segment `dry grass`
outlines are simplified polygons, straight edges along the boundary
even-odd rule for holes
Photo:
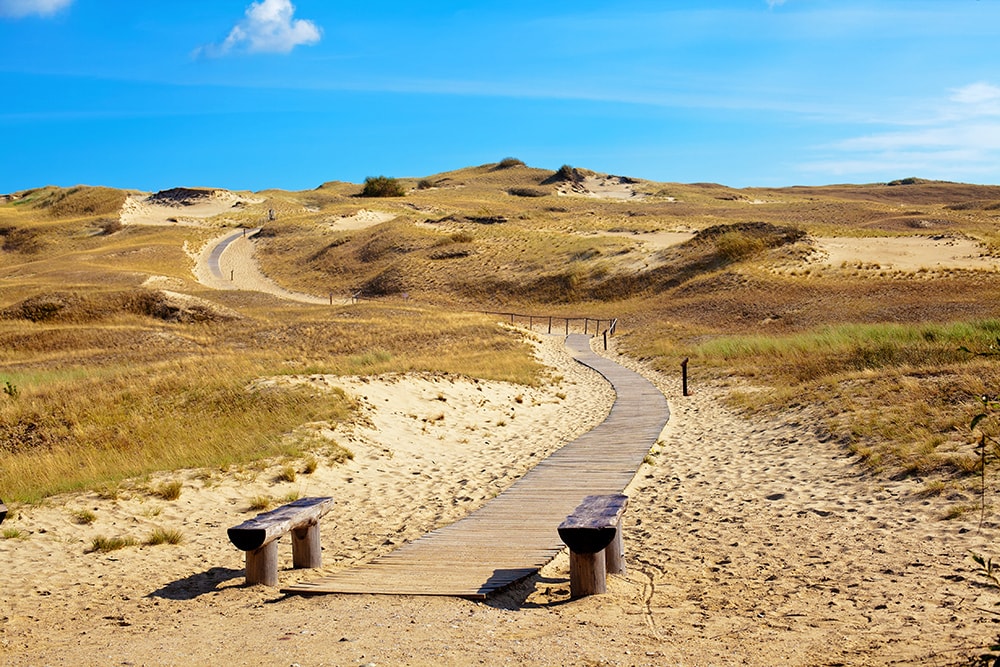
[[[21,193],[0,207],[0,388],[0,449],[5,462],[0,479],[6,498],[23,501],[77,488],[114,488],[126,477],[185,467],[222,467],[272,456],[350,458],[350,452],[297,430],[304,423],[347,419],[352,407],[341,394],[284,389],[254,390],[258,379],[285,374],[436,371],[531,384],[541,381],[540,369],[519,337],[472,311],[496,310],[619,318],[627,349],[671,372],[688,356],[694,373],[739,374],[766,390],[740,397],[747,410],[806,409],[835,437],[886,474],[966,475],[973,467],[963,429],[977,393],[995,394],[1000,380],[989,359],[960,354],[958,346],[980,349],[992,342],[1000,277],[990,273],[959,271],[905,274],[867,268],[773,270],[809,256],[811,235],[967,234],[999,248],[1000,188],[915,181],[911,184],[739,190],[713,184],[639,184],[646,199],[627,201],[553,195],[552,173],[508,160],[401,182],[406,196],[358,202],[359,184],[330,183],[308,192],[263,191],[264,201],[201,228],[116,227],[114,213],[125,193],[103,189],[43,189]],[[256,220],[270,208],[279,214],[257,246],[264,271],[288,287],[323,295],[362,292],[379,300],[340,308],[293,305],[259,294],[204,291],[192,281],[190,251],[199,249],[221,226]],[[219,307],[177,316],[160,293],[140,287],[149,275],[165,276]],[[397,215],[393,221],[354,231],[333,229],[330,222],[364,208]],[[678,230],[701,232],[691,242],[665,250],[644,242],[646,233]]]

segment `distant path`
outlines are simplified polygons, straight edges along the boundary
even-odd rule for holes
[[[245,238],[248,233],[244,230],[232,234],[224,238],[212,249],[208,259],[208,265],[212,275],[220,279],[224,278],[220,265],[220,259],[223,253],[229,246],[233,242],[240,238]],[[253,230],[249,233],[257,233],[259,230]]]
[[[341,571],[330,576],[282,589],[289,593],[365,593],[450,596],[482,598],[537,572],[563,549],[556,527],[588,494],[621,493],[632,480],[647,453],[657,441],[670,415],[665,396],[642,376],[592,352],[588,335],[572,334],[565,341],[577,361],[596,370],[612,384],[618,396],[606,421],[548,457],[504,492],[464,519],[431,533],[365,565]]]
[[[200,254],[196,263],[195,276],[201,284],[214,289],[253,291],[266,293],[285,299],[302,303],[337,305],[350,304],[350,299],[343,297],[330,299],[285,289],[266,276],[260,269],[253,256],[253,249],[252,237],[261,229],[247,229],[229,233],[210,242]]]

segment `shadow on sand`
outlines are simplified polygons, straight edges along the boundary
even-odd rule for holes
[[[219,567],[214,567],[205,572],[195,574],[173,582],[151,593],[146,597],[154,597],[173,600],[192,600],[204,594],[221,590],[221,584],[236,579],[244,579],[244,570]]]

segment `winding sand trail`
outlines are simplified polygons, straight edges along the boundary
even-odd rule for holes
[[[247,229],[228,232],[209,242],[195,257],[194,274],[199,283],[214,289],[256,291],[271,294],[284,299],[305,303],[335,305],[349,303],[350,299],[329,297],[324,298],[285,289],[273,281],[262,272],[253,256],[253,237],[260,229]]]

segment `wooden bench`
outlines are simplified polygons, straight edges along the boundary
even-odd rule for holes
[[[0,524],[2,524],[6,517],[8,513],[8,509],[0,498]]]
[[[628,503],[628,496],[621,494],[607,495],[593,495],[585,497],[582,502],[558,527],[560,537],[570,550],[570,579],[571,599],[606,592],[606,573],[625,574],[621,524],[623,515]]]
[[[293,568],[313,568],[321,566],[321,554],[319,520],[333,507],[334,499],[327,497],[311,497],[297,500],[274,510],[261,514],[227,530],[229,538],[236,547],[246,552],[246,584],[278,585],[277,543],[279,538],[287,533],[292,532]]]

